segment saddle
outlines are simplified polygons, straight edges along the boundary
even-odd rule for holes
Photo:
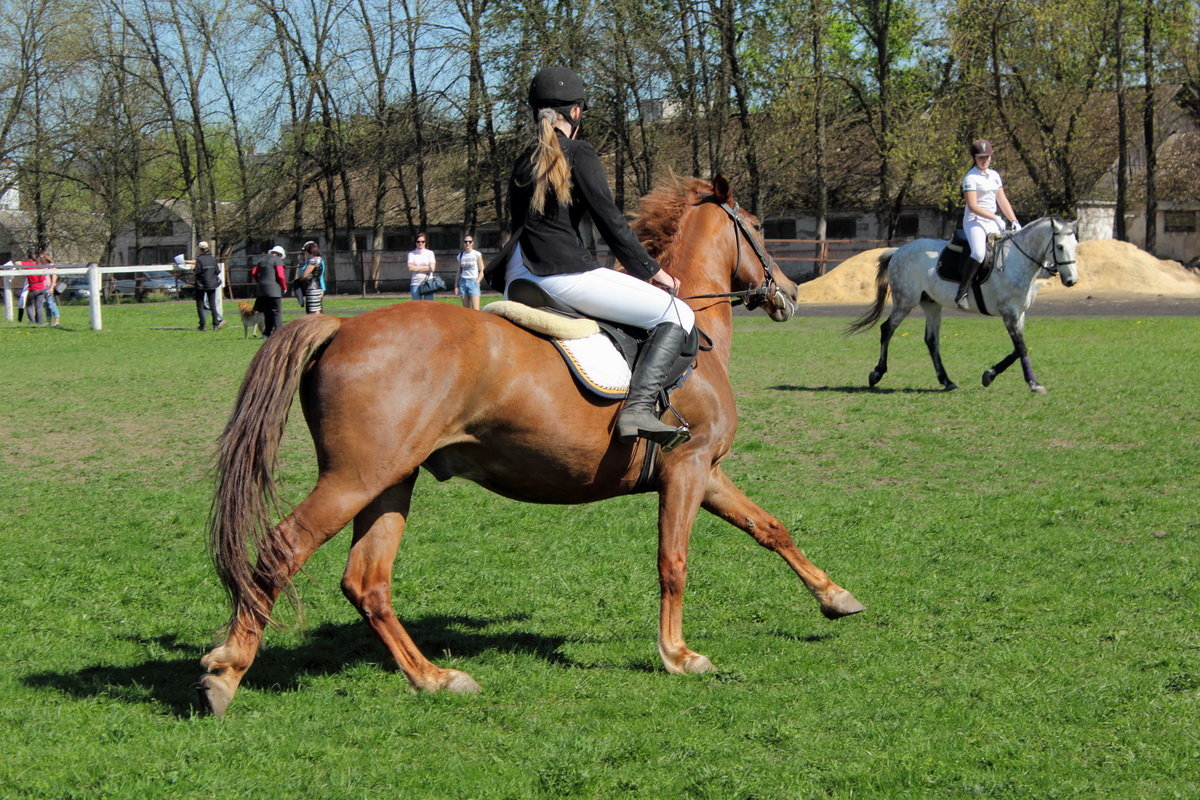
[[[649,337],[649,333],[641,329],[588,317],[549,296],[535,282],[518,279],[509,283],[506,291],[509,301],[567,320],[588,321],[597,327],[575,326],[579,331],[575,338],[566,338],[565,332],[571,328],[559,324],[533,325],[519,314],[514,315],[498,303],[489,304],[488,309],[529,330],[547,336],[559,351],[579,384],[588,391],[607,399],[622,399],[627,392],[629,378],[641,347]],[[691,373],[699,347],[699,330],[694,326],[683,350],[672,369],[660,403],[664,411],[668,403],[668,393],[683,384]],[[625,366],[624,382],[597,380],[595,367],[589,361],[606,357],[599,349],[614,350]],[[597,330],[600,341],[589,332]]]
[[[960,282],[964,273],[966,263],[970,256],[970,246],[962,229],[957,229],[952,238],[942,252],[936,266],[937,275],[944,280],[956,283]],[[1004,238],[1004,234],[994,233],[988,235],[984,260],[971,284],[976,287],[986,282],[990,276],[994,266],[996,243]]]

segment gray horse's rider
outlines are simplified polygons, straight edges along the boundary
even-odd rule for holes
[[[1001,177],[997,171],[990,168],[993,151],[992,146],[987,140],[977,139],[969,145],[974,164],[963,178],[962,187],[965,204],[963,219],[963,227],[970,246],[970,258],[965,267],[955,298],[955,305],[964,310],[968,309],[967,294],[972,281],[985,258],[988,234],[1003,232],[1003,219],[1007,219],[1009,227],[1016,232],[1021,227],[1005,194]]]

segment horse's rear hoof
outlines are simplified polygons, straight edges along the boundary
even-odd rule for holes
[[[196,687],[201,704],[206,711],[216,717],[221,717],[232,700],[233,694],[215,674],[207,674],[202,676]]]
[[[982,385],[987,388],[992,383],[996,376],[996,372],[989,369],[983,373],[982,378]]]
[[[883,373],[876,371],[872,371],[869,376],[868,381],[869,387],[875,387],[883,377]]]
[[[957,384],[951,381],[943,385],[944,391],[953,391],[959,388]]]
[[[1043,395],[1047,393],[1047,389],[1039,383],[1035,382],[1030,382],[1030,391],[1036,394]]]

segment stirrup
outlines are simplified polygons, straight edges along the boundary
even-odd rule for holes
[[[617,433],[618,439],[624,443],[630,443],[640,438],[659,444],[664,452],[668,452],[691,439],[690,429],[685,426],[673,427],[655,418],[651,417],[661,427],[649,428],[636,424],[622,426],[618,420]]]

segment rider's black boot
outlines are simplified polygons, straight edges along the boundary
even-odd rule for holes
[[[639,437],[657,442],[667,451],[691,438],[687,427],[677,427],[663,423],[655,414],[655,403],[686,341],[686,334],[681,326],[673,323],[662,323],[655,328],[642,349],[630,380],[630,386],[624,405],[617,418],[617,432],[620,439],[627,442]]]
[[[955,299],[955,303],[957,307],[963,310],[969,310],[969,305],[967,299],[968,292],[972,282],[980,267],[981,263],[973,258],[969,258],[964,266],[964,272],[956,293]]]

